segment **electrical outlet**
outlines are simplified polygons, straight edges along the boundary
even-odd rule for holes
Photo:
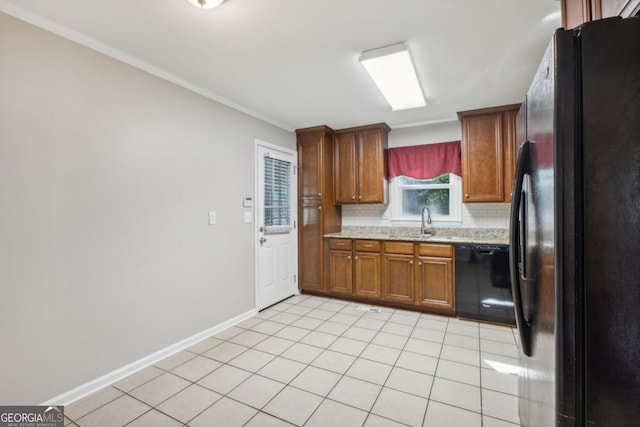
[[[217,216],[215,211],[210,211],[209,214],[209,225],[215,225],[217,221]]]
[[[247,223],[251,223],[252,221],[252,212],[250,211],[245,211],[244,214],[244,222]]]

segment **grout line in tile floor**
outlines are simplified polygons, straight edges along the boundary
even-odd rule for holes
[[[479,330],[478,331],[478,347],[479,351],[478,353],[479,359],[478,361],[480,369],[479,373],[480,373],[479,377],[480,395],[480,407],[482,412],[483,407],[483,403],[482,382],[482,351],[481,334]],[[482,417],[481,420],[482,422]]]
[[[223,398],[231,399],[243,405],[250,405],[234,398],[229,395],[255,375],[262,376],[259,371],[276,359],[280,357],[284,359],[299,362],[299,360],[289,358],[283,355],[289,349],[297,344],[305,344],[300,342],[310,334],[317,331],[320,327],[339,317],[343,328],[341,333],[337,335],[335,333],[329,334],[335,337],[331,342],[322,346],[315,346],[309,343],[309,346],[319,348],[320,352],[308,362],[304,362],[304,367],[286,383],[276,379],[283,387],[259,408],[252,407],[258,411],[252,417],[247,420],[247,424],[261,413],[269,413],[262,410],[265,408],[288,387],[292,387],[296,389],[311,393],[321,398],[321,400],[305,420],[303,424],[307,423],[319,410],[325,401],[336,401],[329,397],[333,391],[344,378],[354,378],[380,387],[375,398],[369,407],[363,422],[364,425],[372,415],[378,401],[381,395],[386,388],[418,397],[427,401],[422,415],[421,424],[426,422],[426,417],[432,401],[431,397],[435,384],[437,378],[441,378],[451,381],[475,387],[479,389],[481,402],[480,411],[480,417],[484,416],[482,401],[482,362],[482,352],[483,354],[481,327],[476,323],[474,326],[477,332],[478,355],[479,359],[478,373],[480,377],[479,386],[472,385],[467,383],[442,377],[438,377],[438,370],[441,360],[449,360],[442,357],[445,345],[465,349],[465,347],[458,347],[454,344],[444,344],[447,339],[447,334],[458,335],[454,330],[449,331],[452,319],[455,324],[465,325],[464,321],[442,317],[431,316],[418,313],[408,312],[403,310],[385,309],[386,317],[375,329],[371,329],[364,326],[356,326],[361,319],[372,317],[365,312],[357,314],[355,308],[360,304],[345,302],[319,297],[302,295],[294,297],[267,310],[268,313],[261,312],[256,316],[250,319],[260,320],[260,323],[249,322],[248,326],[244,321],[238,326],[227,329],[216,336],[220,341],[209,348],[196,353],[188,349],[182,350],[193,354],[193,356],[179,364],[166,369],[155,366],[161,373],[137,385],[129,391],[123,390],[114,385],[115,388],[124,393],[110,401],[94,409],[88,413],[80,415],[79,419],[88,415],[109,404],[125,395],[133,398],[147,405],[147,403],[130,393],[147,384],[160,376],[168,373],[172,375],[179,375],[172,372],[179,367],[184,365],[198,357],[204,357],[214,361],[215,359],[204,354],[225,343],[233,343],[233,339],[247,331],[251,331],[262,334],[266,337],[248,347],[244,345],[236,344],[243,347],[242,351],[224,362],[220,360],[216,360],[216,363],[221,363],[221,365],[207,372],[200,377],[194,380],[184,378],[190,383],[186,386],[178,390],[170,396],[165,398],[160,402],[155,405],[151,406],[150,410],[145,412],[129,422],[131,423],[142,417],[151,411],[156,410],[183,424],[182,421],[177,420],[167,413],[157,408],[163,403],[195,384],[201,385],[197,383],[220,368],[229,364],[253,348],[260,343],[272,337],[276,337],[279,332],[291,326],[303,319],[308,318],[313,319],[313,317],[306,316],[314,311],[319,309],[328,303],[333,304],[325,308],[330,308],[333,313],[325,319],[315,319],[323,321],[313,328],[301,328],[306,331],[296,339],[291,337],[286,338],[287,341],[291,341],[293,343],[276,354],[268,353],[272,358],[267,362],[263,364],[254,371],[246,370],[241,367],[236,368],[247,372],[248,376],[234,387],[224,393],[215,392],[221,396],[192,417],[186,424],[190,423],[216,404]],[[428,357],[435,359],[435,367],[432,374],[423,373],[431,378],[431,385],[426,397],[413,394],[409,391],[399,390],[387,385],[392,374],[395,368],[405,369],[412,372],[421,373],[409,367],[401,367],[396,364],[405,352]],[[306,371],[310,366],[328,372],[334,372],[312,364],[328,351],[333,351],[340,354],[344,354],[353,358],[346,368],[343,369],[338,378],[328,392],[323,395],[316,394],[311,391],[301,389],[291,384]],[[352,377],[347,374],[350,370],[359,360],[365,360],[390,366],[390,368],[384,379],[383,383],[379,384],[360,377]],[[442,333],[442,340],[439,342],[423,339],[413,338],[414,333],[420,323],[421,319],[428,319],[443,323],[444,331],[439,331],[435,329],[431,329],[427,326],[420,328]],[[364,352],[372,344],[382,347],[399,350],[392,364],[382,362],[361,357]],[[416,353],[406,350],[407,346],[411,339],[429,342],[439,345],[438,357],[424,354]],[[337,348],[330,348],[341,338],[345,338],[360,342],[364,344],[356,354],[344,352]],[[405,340],[400,349],[392,346],[388,346],[384,343],[374,342],[382,333],[393,335],[399,335]],[[357,338],[345,337],[345,334],[354,327],[360,327],[364,329],[372,330],[376,333],[369,339],[358,340]],[[254,327],[266,321],[281,323],[282,327],[270,333],[266,333],[253,331]],[[388,324],[412,326],[408,334],[399,334],[384,331]],[[400,322],[402,318],[398,316],[397,323],[392,320],[395,315],[413,317],[415,318],[411,325]],[[337,316],[341,314],[353,315],[356,319],[345,325],[344,322],[351,319],[341,316]],[[282,322],[272,319],[284,313],[291,316],[280,316],[280,318],[289,319]],[[348,404],[344,402],[337,402],[361,411],[363,409]],[[292,316],[290,310],[300,313],[305,312],[300,315],[296,314]],[[444,404],[455,407],[452,403],[440,402]],[[311,308],[307,303],[316,301]],[[451,362],[466,364],[459,361],[450,360]],[[310,310],[301,309],[297,306],[309,308]],[[493,327],[488,329],[497,329],[500,327]],[[458,407],[467,411],[469,410],[465,408]],[[265,377],[271,380],[275,380],[273,378]],[[293,310],[296,306],[300,309]],[[376,417],[382,416],[376,413]],[[288,301],[294,302],[294,304],[289,303]],[[276,416],[273,413],[268,415]],[[305,300],[307,304],[302,304]],[[466,335],[460,335],[462,338]],[[247,326],[239,326],[243,324]],[[391,420],[397,422],[399,420]]]

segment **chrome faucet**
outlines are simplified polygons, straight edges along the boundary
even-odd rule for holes
[[[421,225],[421,229],[420,234],[422,235],[427,234],[431,234],[432,232],[430,229],[428,230],[425,224],[425,210],[427,213],[427,217],[426,224],[431,225],[432,223],[431,214],[430,210],[428,206],[424,206],[422,209],[421,218],[422,216]]]

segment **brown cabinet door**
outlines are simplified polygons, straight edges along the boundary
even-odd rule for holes
[[[332,250],[329,254],[329,291],[334,293],[351,294],[353,289],[353,282],[352,251],[340,251]]]
[[[357,148],[358,162],[358,191],[357,198],[359,203],[384,203],[384,181],[385,177],[384,164],[384,152],[383,139],[384,137],[382,129],[369,129],[358,132],[358,144]]]
[[[382,298],[385,300],[413,304],[414,302],[414,255],[388,254],[383,254],[383,275]]]
[[[334,135],[334,166],[335,204],[342,204],[357,203],[357,186],[356,163],[357,159],[356,148],[356,132],[349,132]]]
[[[640,0],[591,0],[594,13],[593,19],[598,19],[619,16],[626,18],[637,15],[640,11]]]
[[[505,202],[511,203],[512,192],[517,156],[519,147],[516,135],[516,117],[519,110],[509,110],[504,113],[504,162],[505,166],[504,181],[504,186]]]
[[[562,26],[568,29],[573,28],[591,20],[592,13],[591,8],[591,0],[561,0],[562,20]]]
[[[416,304],[430,308],[442,313],[451,314],[455,314],[454,297],[453,274],[453,258],[425,257],[419,257],[418,261],[416,287]]]
[[[462,158],[463,202],[503,202],[504,198],[503,135],[503,116],[501,112],[497,112],[466,117],[462,118]]]
[[[322,269],[324,257],[323,256],[323,223],[322,206],[319,202],[318,203],[304,204],[299,206],[300,213],[299,218],[299,286],[302,289],[315,290],[324,290]]]
[[[371,252],[355,252],[354,261],[354,267],[355,295],[380,298],[380,284],[381,262],[381,257],[379,253]]]
[[[562,26],[568,29],[574,28],[586,22],[611,17],[619,16],[626,18],[638,15],[640,12],[640,0],[561,0],[562,22]]]
[[[323,139],[324,135],[321,131],[305,134],[299,135],[297,144],[299,173],[298,178],[299,190],[299,198],[305,199],[322,197],[323,169],[322,165],[323,147]]]

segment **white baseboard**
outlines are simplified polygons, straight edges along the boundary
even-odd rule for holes
[[[39,405],[68,405],[97,391],[116,382],[169,356],[185,349],[207,338],[241,322],[257,314],[257,310],[253,309],[226,321],[178,342],[109,373],[47,400]]]

